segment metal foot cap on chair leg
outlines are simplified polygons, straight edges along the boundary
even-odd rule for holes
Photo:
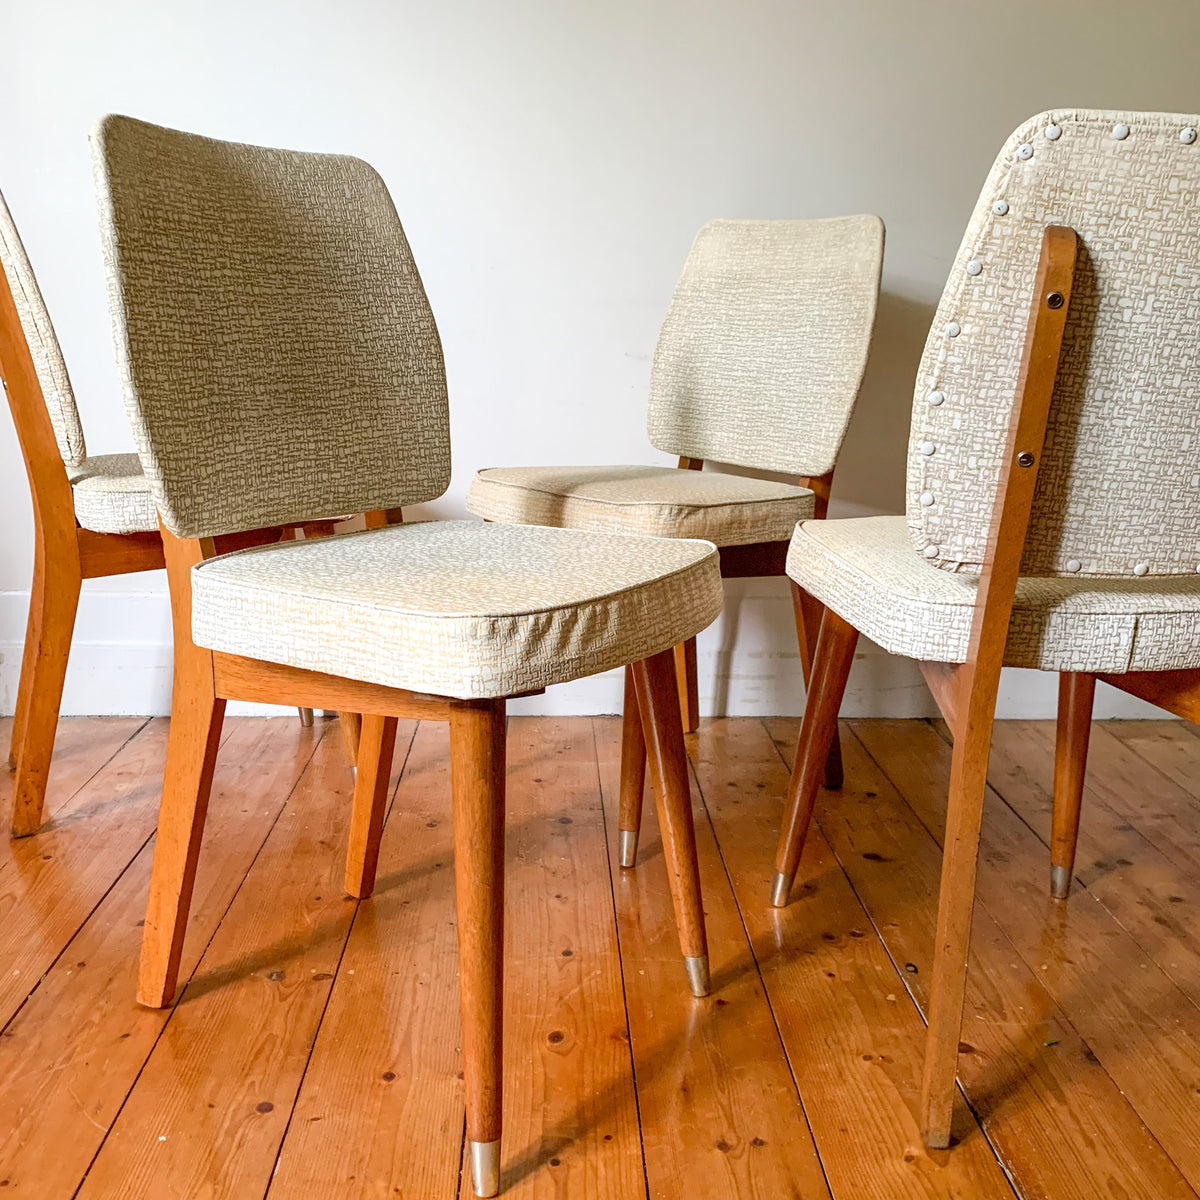
[[[1072,878],[1072,872],[1070,868],[1052,865],[1051,870],[1051,896],[1056,899],[1066,899],[1069,894]]]
[[[783,873],[776,872],[773,877],[771,891],[771,905],[777,908],[783,908],[787,906],[793,878]]]
[[[485,1198],[496,1196],[499,1190],[500,1140],[486,1142],[468,1141],[473,1186],[476,1196]]]
[[[637,830],[627,830],[621,829],[619,833],[620,866],[624,868],[631,868],[635,866],[639,835]]]
[[[691,957],[685,957],[684,961],[690,987],[694,997],[703,997],[709,995],[711,988],[709,965],[707,955]]]

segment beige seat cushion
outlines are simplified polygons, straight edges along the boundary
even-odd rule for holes
[[[911,658],[951,663],[965,662],[978,579],[938,569],[915,552],[903,517],[873,517],[860,519],[806,522],[797,528],[788,554],[787,575],[886,650]],[[1200,577],[1164,579],[1029,578],[1020,580],[1005,656],[1006,666],[1103,673],[1200,667]]]
[[[501,697],[548,686],[640,660],[694,636],[717,618],[723,601],[717,553],[711,543],[447,520],[413,524],[239,551],[204,562],[193,569],[193,636],[199,646],[369,682],[462,698]]]
[[[814,496],[810,490],[797,486],[720,473],[651,466],[576,466],[560,467],[491,468],[476,473],[467,500],[468,510],[492,522],[627,532],[659,537],[702,538],[721,546],[788,540],[797,521],[813,516]]]
[[[69,468],[68,474],[73,487],[76,518],[83,528],[98,532],[121,533],[159,531],[158,516],[149,481],[144,475],[137,454],[88,456],[79,468]]]

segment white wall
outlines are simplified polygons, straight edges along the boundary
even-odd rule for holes
[[[4,4],[0,181],[32,256],[65,348],[93,452],[129,449],[111,357],[85,135],[96,116],[113,110],[230,139],[362,154],[387,178],[419,261],[444,339],[451,390],[456,471],[450,492],[428,512],[460,516],[467,482],[477,466],[521,463],[663,461],[644,438],[644,395],[658,326],[695,228],[713,216],[798,217],[873,210],[885,218],[889,239],[874,355],[835,487],[834,514],[900,511],[910,385],[927,324],[983,176],[1004,136],[1025,116],[1056,104],[1200,111],[1200,6],[1185,0],[967,3],[879,0],[641,0],[444,0],[419,3],[122,0]],[[64,710],[78,712],[164,712],[169,700],[169,629],[162,577],[137,576],[86,584]],[[727,616],[701,639],[702,691],[710,711],[795,713],[803,702],[785,587],[775,580],[729,584]],[[12,427],[0,421],[0,711],[12,711],[31,560],[30,506]],[[913,669],[866,647],[854,671],[848,712],[925,713],[930,703]],[[602,676],[525,703],[559,711],[614,711],[619,681]],[[1004,714],[1050,713],[1054,678],[1018,672],[1005,683]],[[1110,711],[1137,709],[1109,693]]]

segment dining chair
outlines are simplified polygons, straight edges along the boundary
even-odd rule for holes
[[[160,514],[176,641],[172,722],[139,974],[138,1000],[156,1008],[172,1000],[225,703],[229,698],[281,701],[362,713],[346,877],[348,894],[365,899],[374,887],[397,717],[449,722],[467,1139],[475,1194],[493,1196],[499,1188],[506,698],[633,662],[685,967],[694,995],[710,989],[704,918],[671,647],[712,623],[722,604],[717,550],[708,542],[455,521],[389,523],[391,511],[441,496],[450,477],[448,409],[442,346],[413,257],[383,180],[361,159],[225,143],[111,115],[100,122],[93,140],[116,347],[133,434]],[[346,512],[366,512],[368,530],[310,540],[279,540],[279,526]]]
[[[813,696],[804,715],[778,849],[772,900],[786,905],[812,814],[822,753],[835,720],[860,631],[890,652],[917,659],[954,738],[921,1108],[924,1137],[932,1148],[949,1144],[983,799],[1001,666],[1061,672],[1064,702],[1059,719],[1077,753],[1059,755],[1080,777],[1092,680],[1097,677],[1194,720],[1200,715],[1200,485],[1195,452],[1200,430],[1200,117],[1165,114],[1066,110],[1041,114],[1019,126],[994,163],[957,254],[919,366],[908,455],[907,516],[801,523],[788,556],[788,575],[825,606],[814,664]],[[1052,890],[1065,895],[1074,837],[1068,828],[1079,797],[1057,788]]]
[[[718,545],[723,578],[783,576],[790,534],[799,520],[826,515],[835,464],[857,399],[871,341],[882,265],[884,230],[879,217],[861,215],[807,220],[714,220],[703,226],[695,238],[661,330],[651,374],[648,417],[649,440],[656,449],[678,456],[678,466],[586,466],[490,468],[478,472],[471,485],[466,508],[487,521],[706,539]],[[635,866],[645,775],[645,755],[632,676],[626,671],[619,818],[621,866]],[[696,642],[692,637],[674,648],[683,728],[693,732],[699,720]],[[802,672],[806,685],[821,611],[795,584],[791,590]],[[794,484],[702,469],[706,460],[798,477]],[[828,757],[826,783],[841,787],[841,755],[835,734]]]
[[[164,559],[153,495],[136,453],[89,455],[65,360],[35,276],[4,197],[0,193],[0,263],[7,294],[0,298],[0,337],[6,362],[15,366],[4,374],[7,397],[23,456],[33,502],[35,555],[29,614],[10,743],[9,766],[15,768],[11,830],[16,838],[31,835],[40,828],[74,626],[83,579],[164,568]],[[312,710],[301,709],[302,724],[312,725]]]

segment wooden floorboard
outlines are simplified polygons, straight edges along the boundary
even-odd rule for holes
[[[822,794],[791,906],[773,911],[766,896],[796,720],[709,720],[688,740],[715,994],[702,1001],[688,995],[650,796],[637,869],[620,869],[615,848],[619,725],[614,718],[520,718],[509,722],[504,1173],[505,1196],[798,1200],[1193,1199],[1200,1181],[1200,780],[1200,736],[1179,722],[1097,723],[1093,735],[1075,890],[1066,905],[1047,896],[1053,725],[1038,721],[997,725],[985,817],[961,1072],[963,1088],[950,1151],[926,1152],[915,1122],[950,748],[943,728],[926,722],[854,722],[844,726],[847,788]],[[183,961],[181,1001],[165,1013],[140,1008],[132,999],[167,723],[73,718],[62,722],[43,832],[0,847],[0,1200],[270,1200],[465,1199],[447,733],[441,724],[402,725],[376,895],[357,905],[341,892],[351,779],[334,721],[304,731],[292,718],[227,721]]]

